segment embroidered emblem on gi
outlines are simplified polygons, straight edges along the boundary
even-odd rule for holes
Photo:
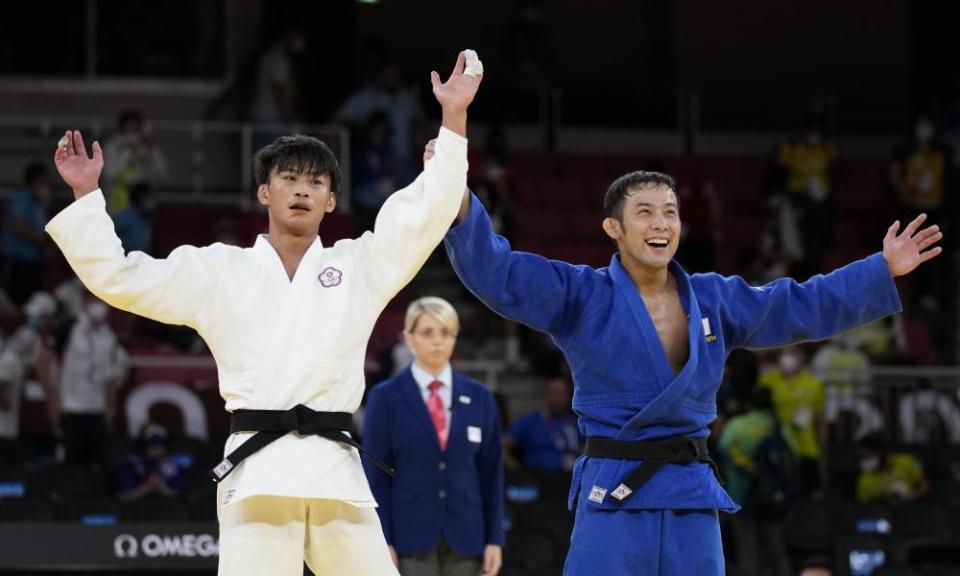
[[[706,343],[711,343],[716,341],[717,337],[712,331],[709,317],[702,317],[702,324]]]
[[[341,271],[332,267],[327,267],[319,274],[318,279],[323,287],[331,287],[339,285],[341,283],[342,275]]]
[[[224,492],[224,494],[222,504],[223,505],[227,505],[232,498],[235,494],[236,493],[236,489],[229,489]]]
[[[471,399],[470,397],[465,395],[461,395],[460,397],[459,395],[459,401],[463,404],[471,404]]]
[[[620,484],[615,490],[611,492],[611,496],[621,502],[630,495],[633,491],[624,484]]]
[[[595,485],[592,488],[588,498],[591,501],[598,503],[602,503],[607,491],[607,490],[601,487]]]

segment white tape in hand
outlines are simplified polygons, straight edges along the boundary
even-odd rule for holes
[[[464,51],[465,59],[465,67],[464,74],[476,76],[483,74],[483,65],[475,51],[471,49],[467,49]]]

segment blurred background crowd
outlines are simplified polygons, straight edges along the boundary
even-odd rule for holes
[[[676,176],[685,230],[678,259],[687,270],[739,274],[757,284],[785,275],[803,280],[877,251],[887,225],[924,212],[945,231],[945,254],[898,284],[905,312],[825,342],[775,350],[733,353],[728,362],[711,437],[729,493],[744,506],[740,514],[721,517],[730,574],[960,574],[960,371],[958,361],[957,223],[960,164],[960,59],[951,42],[960,7],[947,3],[891,2],[839,6],[827,1],[775,3],[613,2],[602,5],[523,0],[465,14],[444,3],[188,1],[149,4],[89,0],[55,5],[13,3],[0,29],[0,525],[55,521],[83,526],[165,522],[214,523],[214,488],[206,472],[220,458],[228,422],[216,389],[216,370],[202,340],[190,329],[161,325],[110,308],[84,290],[42,228],[72,198],[52,169],[52,151],[64,128],[78,128],[104,144],[103,190],[124,248],[162,257],[177,245],[219,242],[247,246],[266,229],[266,216],[253,201],[251,154],[281,133],[302,132],[320,136],[336,150],[348,176],[335,212],[320,227],[325,245],[369,230],[384,199],[417,176],[424,144],[436,131],[438,112],[426,78],[462,47],[478,49],[488,71],[471,115],[469,183],[515,248],[600,268],[614,252],[600,227],[602,193],[617,175],[643,168]],[[463,323],[453,364],[490,386],[500,407],[506,490],[505,576],[559,574],[574,519],[564,506],[570,470],[584,443],[569,405],[573,387],[561,356],[549,338],[491,314],[460,286],[441,250],[384,312],[368,346],[368,387],[407,367],[412,358],[401,336],[407,303],[426,294],[452,301]]]

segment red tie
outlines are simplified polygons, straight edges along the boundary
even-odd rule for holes
[[[442,450],[445,449],[447,439],[446,422],[446,416],[443,402],[437,391],[443,384],[441,381],[435,380],[428,385],[430,394],[427,400],[427,407],[437,433],[439,444]]]

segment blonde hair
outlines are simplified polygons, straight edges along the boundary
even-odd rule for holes
[[[412,333],[418,320],[423,314],[428,313],[435,317],[445,328],[454,332],[459,332],[459,318],[457,313],[453,306],[447,301],[441,298],[433,296],[426,296],[418,299],[410,303],[407,309],[404,324],[404,330],[409,333]]]

